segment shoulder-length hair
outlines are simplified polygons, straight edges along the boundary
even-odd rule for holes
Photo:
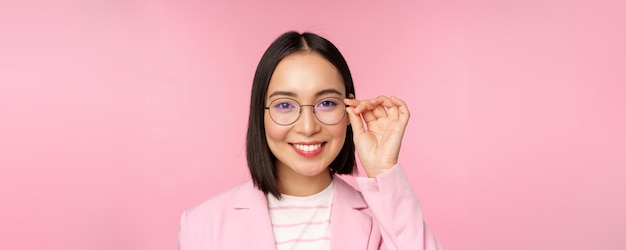
[[[291,31],[281,35],[270,45],[263,55],[259,63],[254,76],[251,97],[246,146],[247,162],[254,185],[266,194],[270,193],[277,197],[281,197],[277,185],[278,176],[276,166],[276,158],[271,151],[267,142],[264,123],[265,101],[270,79],[278,63],[287,56],[298,52],[309,51],[318,53],[334,65],[342,76],[346,91],[346,98],[355,95],[353,80],[346,61],[338,49],[328,40],[318,35],[306,32],[302,33]],[[352,127],[348,125],[344,144],[338,155],[329,166],[331,176],[335,174],[352,174],[356,172],[355,151]]]

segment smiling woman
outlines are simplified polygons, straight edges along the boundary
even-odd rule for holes
[[[247,140],[247,157],[252,180],[214,197],[187,211],[182,215],[179,243],[181,249],[440,249],[439,244],[425,225],[419,203],[398,162],[398,155],[409,115],[407,105],[399,98],[382,96],[368,100],[356,100],[354,87],[347,63],[337,48],[329,41],[315,34],[287,32],[272,43],[261,59],[253,82]],[[340,174],[352,174],[356,171],[355,148],[368,177],[356,178],[362,192],[357,191],[335,175]]]
[[[338,155],[346,139],[346,132],[349,122],[345,113],[345,107],[341,99],[342,109],[334,108],[332,113],[339,119],[330,121],[332,125],[325,125],[319,117],[327,117],[320,106],[329,100],[347,97],[341,75],[333,65],[316,52],[304,51],[286,56],[277,66],[270,80],[268,91],[269,95],[266,102],[273,103],[285,97],[292,97],[303,103],[321,103],[308,108],[300,106],[296,112],[291,112],[298,115],[291,125],[285,126],[277,123],[269,116],[279,112],[276,107],[271,107],[265,115],[264,124],[266,134],[267,144],[276,159],[274,163],[276,167],[278,180],[278,190],[283,194],[301,196],[312,195],[321,191],[330,184],[331,178],[328,167]]]

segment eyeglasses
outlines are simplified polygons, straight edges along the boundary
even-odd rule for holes
[[[303,105],[291,98],[279,98],[272,101],[265,109],[268,110],[271,118],[276,124],[284,126],[290,125],[296,122],[300,115],[302,107],[309,106],[313,107],[313,112],[316,118],[322,123],[328,125],[334,125],[340,122],[345,115],[346,106],[343,102],[343,100],[335,97],[327,97],[319,100],[312,105]]]

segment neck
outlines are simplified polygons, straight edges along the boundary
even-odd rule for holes
[[[294,196],[308,196],[316,194],[320,192],[330,185],[332,179],[329,170],[327,170],[315,176],[304,176],[286,173],[279,173],[279,179],[278,181],[279,191],[283,194]]]

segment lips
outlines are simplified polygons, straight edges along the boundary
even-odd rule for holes
[[[313,157],[318,155],[322,152],[324,147],[326,143],[324,142],[322,143],[312,143],[314,144],[309,143],[303,144],[305,143],[296,143],[290,144],[293,149],[299,154],[306,157]]]

